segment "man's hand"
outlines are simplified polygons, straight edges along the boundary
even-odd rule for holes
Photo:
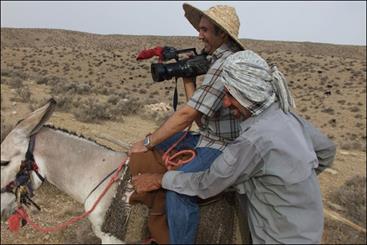
[[[146,192],[159,189],[160,187],[161,189],[161,183],[163,176],[163,174],[156,174],[144,173],[146,174],[141,174],[137,175],[132,178],[132,183],[137,193],[144,192]]]
[[[139,141],[133,144],[128,153],[129,157],[131,154],[132,153],[139,153],[148,151],[148,147],[147,149],[144,145],[144,140],[140,140],[142,141]]]

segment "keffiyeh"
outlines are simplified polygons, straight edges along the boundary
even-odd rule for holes
[[[289,112],[290,108],[295,106],[294,100],[287,85],[287,82],[282,73],[278,70],[276,66],[270,67],[268,66],[267,62],[254,52],[249,50],[245,50],[236,53],[227,58],[223,66],[222,79],[223,77],[224,84],[234,98],[243,106],[249,110],[254,115],[258,115],[272,104],[274,101],[279,100],[280,105],[284,112]]]

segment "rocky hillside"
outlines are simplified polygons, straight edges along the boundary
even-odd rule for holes
[[[13,28],[1,28],[1,42],[2,48],[8,47],[15,48],[24,47],[41,48],[53,46],[59,46],[72,48],[79,47],[83,48],[118,49],[152,47],[159,45],[172,45],[176,47],[191,47],[193,43],[196,46],[201,46],[196,37],[178,36],[174,37],[152,36],[109,35],[103,35],[74,31],[51,29],[35,29]],[[266,41],[262,40],[241,39],[247,48],[259,52],[265,52],[270,53],[282,51],[307,55],[317,55],[359,59],[365,59],[366,55],[366,48],[361,46],[345,45],[338,45],[318,43],[304,42]],[[138,38],[139,42],[135,42]]]

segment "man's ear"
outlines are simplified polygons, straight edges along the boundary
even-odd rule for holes
[[[221,37],[224,42],[225,42],[229,39],[229,35],[227,33],[223,31],[221,31],[220,34]]]

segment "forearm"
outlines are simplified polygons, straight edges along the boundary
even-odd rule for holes
[[[263,168],[263,160],[261,157],[254,144],[246,140],[241,139],[229,144],[222,154],[218,156],[207,170],[198,172],[167,171],[160,182],[163,188],[183,194],[191,196],[198,196],[204,199],[216,195],[231,186],[248,181],[253,174]]]
[[[196,83],[192,80],[197,78],[183,78],[184,88],[185,88],[186,100],[187,101],[191,98],[194,93],[196,89]],[[194,119],[196,123],[200,128],[201,125],[201,120],[200,122],[201,116],[198,117]]]
[[[194,78],[185,78],[184,76],[183,81],[186,97],[186,101],[188,101],[192,96],[196,88],[196,85],[193,79],[196,79]]]
[[[195,119],[200,116],[200,113],[194,109],[186,105],[185,104],[182,108],[177,111],[170,117],[169,117],[167,121],[151,135],[150,138],[151,141],[153,146],[158,144],[162,142],[177,133],[183,130],[187,127],[190,126]]]

